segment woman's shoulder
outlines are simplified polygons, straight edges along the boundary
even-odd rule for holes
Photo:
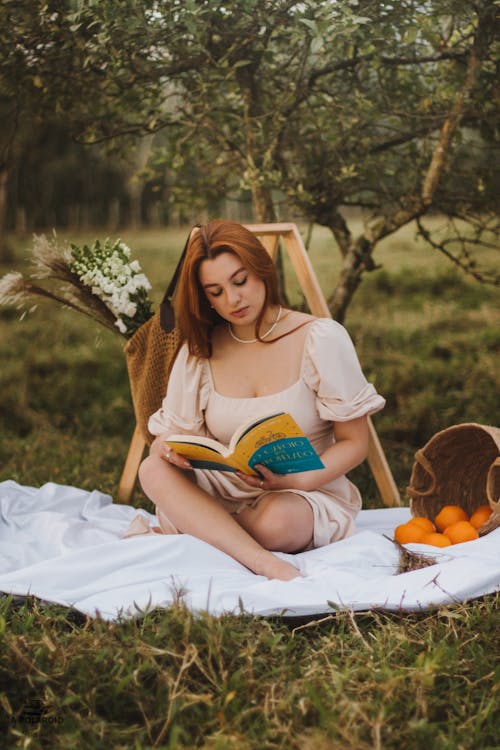
[[[357,357],[352,339],[344,326],[331,318],[319,317],[306,327],[307,333],[304,349],[304,368],[310,367],[317,368],[331,367],[333,362],[345,357],[349,359]]]
[[[282,317],[283,323],[287,322],[288,326],[291,328],[310,322],[315,330],[326,332],[341,332],[346,330],[344,326],[330,317],[317,316],[304,312],[291,309],[286,309]]]
[[[172,373],[175,371],[182,373],[197,374],[204,369],[205,359],[197,355],[190,352],[188,341],[184,341],[180,346],[177,352],[174,363]]]
[[[343,326],[331,318],[323,317],[318,317],[311,314],[293,310],[285,310],[277,338],[287,337],[291,333],[296,343],[303,342],[304,346],[304,350],[306,354],[315,349],[324,345],[333,345],[338,341],[349,339],[349,335]]]
[[[194,354],[190,353],[188,343],[184,342],[180,347],[174,362],[169,379],[169,391],[186,393],[204,391],[210,387],[210,374],[207,360]]]
[[[306,334],[306,343],[308,347],[315,346],[315,344],[326,340],[332,343],[338,340],[350,339],[348,332],[345,327],[330,317],[320,317],[298,311],[289,310],[285,318],[286,326],[281,333],[292,332],[299,328],[303,328]]]
[[[313,331],[316,338],[321,338],[326,337],[332,339],[341,339],[350,338],[348,331],[342,324],[330,317],[313,317],[311,316],[314,323],[310,326],[310,330]]]
[[[319,320],[315,316],[307,313],[291,309],[285,309],[282,318],[282,332],[286,332],[287,329],[292,330],[299,326]]]

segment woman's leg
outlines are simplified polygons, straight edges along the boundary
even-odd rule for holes
[[[305,549],[311,542],[313,537],[314,523],[313,510],[305,498],[291,491],[282,491],[265,494],[254,507],[245,508],[234,517],[238,523],[266,549],[285,552],[295,552]]]
[[[282,580],[289,580],[300,575],[298,570],[290,564],[278,558],[260,544],[212,497],[193,482],[186,471],[173,466],[157,455],[152,454],[142,462],[139,472],[140,481],[144,491],[161,512],[164,512],[174,526],[181,532],[190,534],[209,543],[228,554],[257,574]]]

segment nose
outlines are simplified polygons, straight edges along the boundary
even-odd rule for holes
[[[239,289],[234,287],[232,287],[228,292],[228,302],[230,306],[234,308],[235,304],[241,299],[241,294]]]

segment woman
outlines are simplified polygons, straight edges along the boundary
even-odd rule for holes
[[[149,419],[149,432],[157,436],[140,468],[140,481],[147,496],[154,502],[161,530],[165,533],[187,532],[221,549],[257,574],[286,581],[300,575],[296,567],[274,555],[273,551],[292,553],[328,544],[352,533],[361,502],[358,490],[344,475],[366,458],[368,445],[367,415],[381,409],[385,402],[363,375],[353,345],[344,328],[334,321],[281,307],[274,264],[257,237],[237,223],[215,220],[192,232],[176,294],[176,317],[184,342],[174,364],[163,406]],[[186,459],[167,448],[163,440],[173,433],[209,435],[226,444],[239,424],[278,411],[290,412],[322,457],[323,469],[287,475],[276,474],[258,465],[259,477],[237,473],[192,469]]]

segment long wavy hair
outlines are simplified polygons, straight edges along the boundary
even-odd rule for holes
[[[190,354],[208,359],[212,354],[211,335],[214,327],[224,319],[211,307],[199,279],[200,264],[207,259],[213,259],[225,252],[230,252],[239,258],[242,264],[265,283],[265,300],[264,305],[255,323],[255,337],[260,340],[259,331],[267,306],[280,304],[277,275],[275,265],[263,245],[253,233],[238,223],[219,219],[211,221],[192,231],[175,294],[174,303],[176,322],[183,340],[187,341]]]

